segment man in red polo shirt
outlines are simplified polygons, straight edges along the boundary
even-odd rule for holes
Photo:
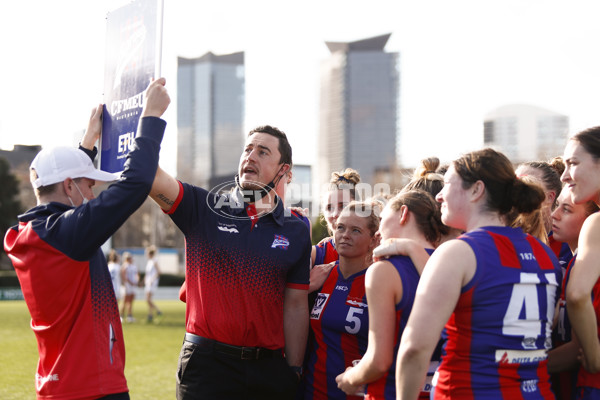
[[[273,189],[292,166],[291,147],[284,132],[270,126],[262,126],[249,132],[240,161],[236,187],[231,193],[219,194],[178,181],[159,169],[150,195],[173,220],[186,237],[186,332],[177,373],[177,399],[285,399],[294,397],[301,370],[308,330],[308,306],[307,293],[309,280],[310,242],[308,228],[302,220],[286,212],[283,203]]]

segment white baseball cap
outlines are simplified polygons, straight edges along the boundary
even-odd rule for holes
[[[33,187],[37,188],[61,182],[68,178],[86,178],[104,182],[115,181],[119,176],[95,168],[89,156],[82,151],[73,147],[62,146],[42,150],[36,155],[29,168],[36,171],[38,178],[32,182]]]

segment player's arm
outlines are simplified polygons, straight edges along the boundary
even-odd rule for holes
[[[417,289],[415,300],[411,313],[402,337],[396,365],[396,387],[397,399],[417,399],[426,375],[432,354],[439,340],[441,332],[452,313],[458,300],[463,286],[473,277],[476,267],[476,261],[475,254],[466,242],[458,240],[452,240],[441,245],[431,256],[425,267]]]
[[[572,369],[579,366],[579,362],[578,357],[580,345],[575,334],[573,332],[571,341],[549,351],[547,364],[548,372],[552,374]]]
[[[600,248],[598,244],[600,240],[600,214],[592,214],[584,223],[580,232],[577,258],[573,267],[566,291],[568,316],[581,345],[586,361],[585,365],[589,372],[594,373],[600,371],[600,345],[598,337],[596,316],[591,298],[592,289],[600,277]]]
[[[178,181],[163,170],[159,165],[149,196],[165,211],[169,211],[175,202],[179,194],[180,187]]]
[[[308,291],[304,289],[288,288],[285,289],[284,296],[283,315],[285,343],[285,354],[287,362],[291,366],[302,366],[306,344],[308,336],[309,317],[308,310]]]

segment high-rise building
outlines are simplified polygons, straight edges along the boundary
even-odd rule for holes
[[[362,182],[373,184],[375,172],[395,168],[398,161],[396,145],[399,141],[399,92],[400,86],[399,53],[384,52],[384,48],[391,34],[385,34],[380,36],[352,42],[325,42],[332,55],[321,64],[320,113],[320,134],[317,140],[318,152],[316,182],[317,187],[327,183],[332,171],[342,170],[348,167],[354,168],[360,173]]]
[[[556,156],[562,155],[568,137],[569,125],[569,117],[549,110],[534,106],[519,104],[513,104],[500,107],[488,113],[484,120],[484,146],[491,147],[502,152],[515,164],[528,161],[537,161],[548,160]]]
[[[312,204],[312,193],[311,189],[312,179],[312,166],[305,164],[294,164],[292,171],[292,182],[287,185],[285,200],[286,206],[294,207],[311,208]]]
[[[212,187],[219,183],[232,179],[237,171],[239,156],[244,144],[244,134],[243,130],[245,95],[245,79],[244,52],[222,55],[216,55],[209,52],[198,58],[190,59],[178,57],[177,112],[178,135],[177,172],[178,179],[206,188]]]

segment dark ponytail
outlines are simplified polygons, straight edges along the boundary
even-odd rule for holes
[[[512,190],[512,195],[511,203],[518,213],[529,213],[538,209],[545,198],[544,190],[538,185],[527,183],[519,179],[515,179]]]
[[[453,162],[454,168],[463,181],[462,185],[465,190],[479,180],[484,183],[487,194],[487,201],[486,206],[488,210],[498,212],[501,216],[505,216],[515,209],[520,213],[532,211],[540,207],[545,198],[543,190],[538,186],[527,184],[517,179],[512,164],[505,155],[490,148],[468,153]]]

